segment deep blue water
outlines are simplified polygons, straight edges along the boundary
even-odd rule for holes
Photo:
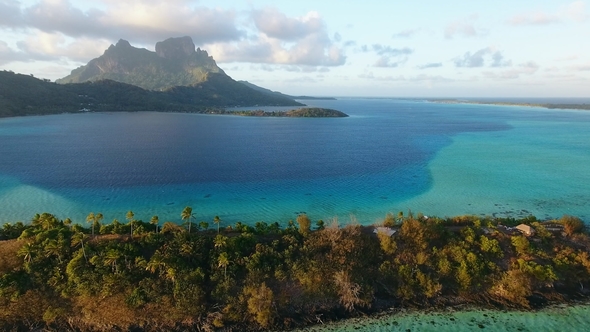
[[[407,208],[398,204],[432,191],[435,186],[431,164],[443,149],[450,148],[459,136],[472,133],[476,139],[511,134],[520,123],[536,124],[582,123],[583,134],[589,133],[590,112],[549,111],[541,109],[458,104],[438,104],[419,101],[390,99],[342,99],[334,101],[313,101],[313,106],[334,108],[349,114],[350,118],[267,118],[142,112],[138,113],[93,113],[0,119],[0,222],[29,220],[34,213],[45,211],[82,221],[90,211],[103,212],[107,219],[124,219],[125,211],[132,210],[144,220],[156,213],[163,219],[178,221],[180,212],[187,205],[192,206],[199,219],[209,220],[217,214],[229,222],[284,221],[304,211],[317,220],[338,216],[347,220],[352,214],[363,223],[371,223],[388,213]],[[582,136],[548,142],[574,148]],[[587,142],[578,145],[581,154],[588,157]],[[434,212],[455,213],[436,207]]]

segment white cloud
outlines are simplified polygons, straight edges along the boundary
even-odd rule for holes
[[[479,16],[475,14],[461,20],[457,20],[450,23],[446,26],[444,31],[444,35],[446,39],[451,39],[458,35],[465,37],[474,37],[481,36],[486,34],[485,30],[476,28],[474,23]]]
[[[78,38],[78,37],[101,38],[112,40],[123,38],[138,42],[153,44],[157,41],[173,36],[190,35],[197,44],[201,44],[209,42],[237,40],[241,38],[244,33],[236,27],[236,15],[234,11],[190,6],[180,1],[159,2],[129,1],[109,2],[108,8],[104,10],[95,8],[83,10],[67,0],[43,0],[30,6],[16,9],[14,3],[10,6],[6,5],[0,5],[0,9],[4,9],[0,15],[0,25],[11,28],[33,28],[48,33],[61,33],[66,36]],[[11,18],[5,19],[5,15]]]
[[[584,1],[575,1],[566,6],[561,7],[555,11],[550,13],[540,10],[533,10],[515,15],[508,19],[507,23],[514,26],[539,25],[546,25],[565,22],[569,21],[580,22],[587,20],[589,16],[586,11],[586,5]]]
[[[392,35],[392,38],[407,38],[411,37],[420,31],[422,29],[417,28],[415,29],[406,29]]]
[[[3,41],[0,41],[0,65],[2,65],[15,61],[27,61],[27,59],[20,53],[16,51],[9,47],[7,43]]]
[[[398,76],[388,75],[376,75],[371,71],[358,75],[359,78],[378,81],[389,82],[398,82],[419,83],[424,82],[429,84],[438,83],[449,82],[453,82],[454,80],[438,75],[435,76],[422,74],[413,76],[397,75]]]
[[[221,62],[246,62],[276,64],[320,66],[337,66],[346,63],[345,52],[331,41],[324,20],[315,11],[300,17],[289,17],[275,9],[254,10],[249,13],[238,13],[233,10],[195,6],[190,2],[179,0],[172,1],[138,0],[122,1],[102,0],[104,7],[82,7],[68,0],[42,0],[31,5],[22,5],[18,2],[9,0],[0,3],[0,26],[10,29],[22,29],[31,36],[17,43],[25,58],[31,57],[43,60],[65,57],[75,61],[86,61],[101,54],[108,45],[121,38],[135,44],[152,46],[158,41],[177,36],[190,36],[197,46],[207,45],[216,59]],[[6,51],[0,56],[3,63],[19,60],[13,53]],[[342,37],[338,34],[332,34],[337,41]]]
[[[496,51],[493,47],[487,47],[477,51],[472,54],[471,52],[467,52],[462,56],[456,57],[453,61],[457,67],[465,67],[469,68],[480,67],[484,67],[486,62],[491,62],[488,66],[495,67],[504,67],[512,65],[510,60],[504,60],[504,57],[500,51]],[[490,60],[492,61],[486,61],[486,59]]]
[[[568,69],[571,71],[579,72],[582,71],[590,71],[590,63],[585,63],[587,64],[581,64],[569,66]]]
[[[421,69],[438,68],[443,66],[444,65],[440,62],[436,63],[430,63],[422,65],[417,66],[417,68]]]
[[[489,71],[483,72],[483,75],[488,78],[495,79],[515,79],[520,78],[521,75],[533,75],[539,70],[540,66],[536,63],[532,61],[528,61],[530,62],[522,63],[511,69],[502,71],[498,73],[499,72],[493,72]]]
[[[71,59],[75,61],[86,62],[90,60],[98,54],[102,53],[111,43],[104,39],[92,39],[84,37],[69,41],[65,36],[60,33],[49,33],[39,32],[35,35],[31,36],[25,40],[18,42],[18,47],[24,52],[38,59],[58,60],[63,57]]]
[[[254,23],[260,32],[265,34],[269,37],[289,41],[298,40],[312,34],[323,33],[325,29],[323,21],[317,12],[310,12],[304,16],[292,18],[288,17],[274,8],[268,8],[261,10],[253,10],[252,15]]]
[[[379,44],[372,45],[373,50],[376,54],[380,56],[374,64],[373,67],[387,67],[392,68],[397,67],[401,64],[406,62],[408,58],[407,56],[413,53],[413,50],[407,47],[403,48],[393,48],[389,46],[386,46]],[[364,50],[368,51],[368,48],[364,46]]]
[[[218,62],[246,62],[303,66],[339,66],[345,64],[346,58],[343,50],[336,45],[330,38],[323,20],[317,13],[311,12],[302,17],[290,18],[274,9],[253,11],[252,17],[258,30],[253,32],[250,38],[242,40],[236,43],[217,43],[209,46],[210,52]],[[337,39],[341,38],[338,33]]]

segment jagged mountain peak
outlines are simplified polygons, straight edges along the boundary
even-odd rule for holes
[[[110,46],[103,55],[92,60],[86,65],[73,70],[71,74],[56,81],[60,83],[77,83],[107,79],[135,85],[149,90],[161,90],[176,86],[188,86],[197,84],[207,79],[207,73],[218,73],[225,75],[222,69],[218,67],[214,59],[208,55],[206,51],[199,49],[195,50],[195,45],[191,37],[185,35],[184,37],[170,38],[156,44],[156,53],[142,48],[133,47],[128,41],[121,39],[114,45]]]
[[[156,53],[160,57],[172,60],[184,59],[190,56],[195,53],[195,45],[192,40],[192,38],[188,36],[173,38],[169,38],[163,41],[156,43],[155,47]]]

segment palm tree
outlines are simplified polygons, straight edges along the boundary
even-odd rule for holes
[[[218,267],[222,268],[223,266],[224,270],[224,278],[227,279],[227,267],[229,264],[229,260],[228,256],[226,252],[223,252],[219,255],[218,260]]]
[[[62,263],[62,259],[61,258],[62,254],[61,249],[62,249],[59,245],[56,240],[51,240],[46,244],[44,249],[46,257],[56,256],[57,257],[60,264]]]
[[[20,256],[23,256],[24,261],[30,263],[32,260],[33,256],[35,252],[35,248],[32,243],[26,243],[18,250],[17,254]]]
[[[181,217],[183,221],[189,220],[188,221],[188,228],[189,234],[191,231],[191,219],[194,218],[194,214],[192,212],[192,208],[188,206],[186,207],[185,207],[181,214]]]
[[[155,232],[158,233],[158,229],[159,217],[156,215],[155,215],[151,218],[150,223],[153,225],[155,225]]]
[[[91,232],[93,237],[94,237],[94,233],[95,225],[99,223],[104,217],[102,213],[99,213],[95,214],[92,212],[87,216],[86,221],[89,223],[91,223],[91,227],[92,231]]]
[[[104,265],[110,265],[114,273],[118,273],[117,260],[121,257],[121,253],[118,250],[114,249],[110,249],[106,254],[104,260]]]
[[[91,228],[92,230],[91,233],[93,238],[94,236],[94,228],[95,216],[93,212],[90,212],[88,216],[86,218],[86,222],[91,224]]]
[[[166,263],[164,259],[160,254],[157,253],[152,256],[150,260],[147,264],[145,269],[153,273],[154,273],[159,270],[160,271],[160,275],[163,274],[166,269]]]
[[[82,249],[83,255],[87,263],[87,257],[85,252],[84,241],[86,239],[87,235],[81,232],[76,232],[72,237],[72,246],[76,246],[79,244],[80,244]]]
[[[218,227],[218,235],[220,231],[220,223],[223,221],[218,217],[220,216],[215,216],[213,222],[214,220],[215,225],[216,223]]]
[[[133,225],[135,221],[134,218],[134,214],[131,210],[129,211],[128,211],[126,215],[126,219],[129,220],[130,230],[130,234],[132,238],[133,235]]]
[[[227,237],[218,234],[214,239],[214,247],[217,248],[224,248],[227,242]]]
[[[59,223],[58,219],[54,216],[52,214],[46,213],[40,214],[42,215],[36,214],[34,217],[32,221],[34,226],[40,226],[44,230],[49,230],[55,228]]]

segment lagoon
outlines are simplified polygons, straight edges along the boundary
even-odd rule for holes
[[[543,219],[557,218],[564,214],[576,215],[586,221],[590,220],[590,167],[590,112],[525,107],[464,104],[439,104],[418,100],[343,98],[338,100],[306,101],[311,106],[337,109],[349,114],[350,118],[258,118],[231,116],[141,112],[135,113],[89,113],[0,119],[0,223],[30,220],[35,213],[48,212],[82,223],[89,212],[102,212],[107,220],[124,220],[127,210],[133,210],[139,219],[148,220],[157,213],[161,220],[180,222],[180,213],[185,206],[192,206],[198,220],[210,221],[218,214],[227,225],[239,221],[252,224],[258,221],[285,223],[305,211],[313,220],[337,218],[344,223],[354,220],[362,224],[371,224],[382,219],[386,214],[409,210],[442,217],[463,214],[522,217],[531,214]]]

